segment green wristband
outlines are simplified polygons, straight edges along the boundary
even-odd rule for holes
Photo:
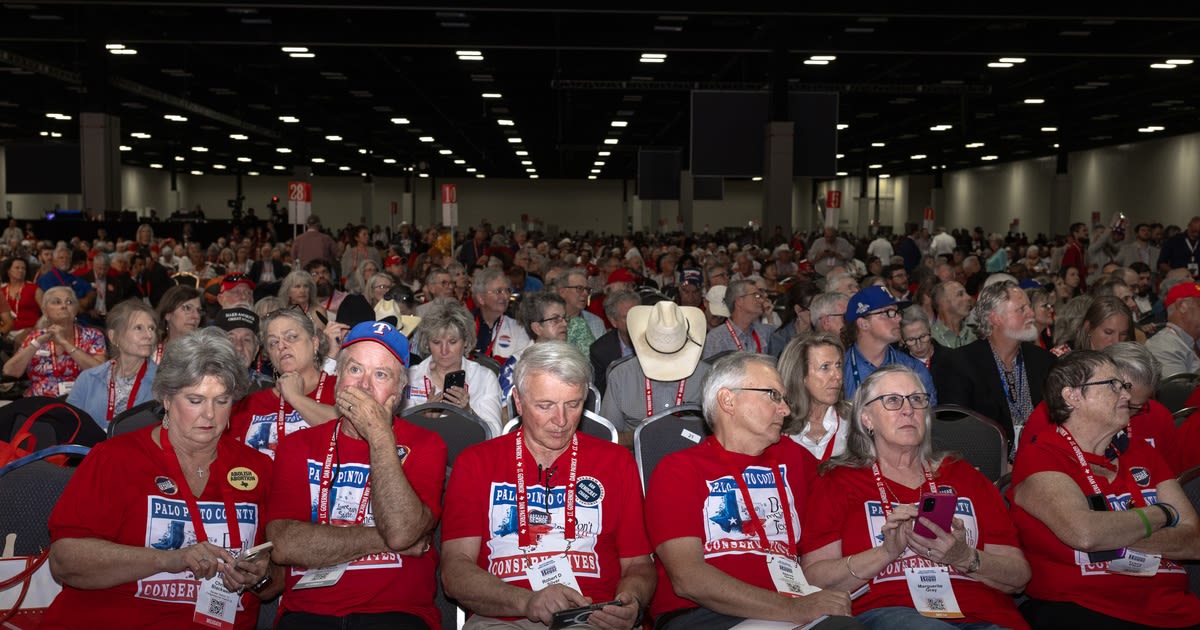
[[[1145,537],[1151,536],[1153,532],[1153,528],[1149,519],[1142,508],[1134,508],[1132,511],[1138,515],[1143,523],[1145,528]]]

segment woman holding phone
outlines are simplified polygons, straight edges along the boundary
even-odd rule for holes
[[[452,298],[438,298],[429,304],[414,335],[418,353],[427,358],[408,369],[409,391],[405,407],[414,406],[430,402],[444,402],[458,407],[479,417],[493,427],[493,436],[501,433],[501,399],[498,375],[466,357],[476,344],[473,316],[461,303]]]
[[[853,602],[854,616],[869,628],[955,628],[939,618],[952,618],[956,622],[991,624],[1011,628],[1027,628],[1010,595],[1019,592],[1030,578],[1030,569],[1020,549],[1015,529],[996,486],[967,462],[932,450],[930,398],[915,373],[905,367],[891,364],[871,373],[857,390],[845,452],[822,465],[823,474],[814,485],[808,500],[822,509],[806,512],[801,545],[803,571],[811,584],[823,588],[853,592],[869,584],[870,590]],[[953,519],[941,525],[917,510],[944,511],[951,504]],[[939,495],[955,496],[949,505]]]

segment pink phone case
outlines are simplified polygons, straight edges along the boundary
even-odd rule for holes
[[[921,496],[918,506],[919,515],[930,520],[949,533],[954,515],[957,499],[956,495],[924,492]],[[935,538],[934,533],[917,520],[914,524],[914,533],[927,538]]]

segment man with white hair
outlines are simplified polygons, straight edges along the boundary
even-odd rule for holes
[[[852,297],[858,292],[859,288],[857,282],[849,272],[842,271],[833,273],[826,277],[825,292],[838,293],[843,295],[848,298]]]
[[[1033,310],[1026,294],[1014,281],[994,283],[982,290],[974,310],[980,339],[964,346],[947,352],[934,366],[934,379],[939,395],[939,404],[953,404],[968,407],[998,422],[1004,429],[1011,445],[1033,408],[1043,400],[1043,383],[1054,361],[1051,354],[1037,345],[1038,331]]]
[[[1163,302],[1167,312],[1167,321],[1165,328],[1147,340],[1146,346],[1161,363],[1161,376],[1166,377],[1177,373],[1188,372],[1193,373],[1200,372],[1200,357],[1196,342],[1200,337],[1200,285],[1189,280],[1172,286],[1167,293]]]

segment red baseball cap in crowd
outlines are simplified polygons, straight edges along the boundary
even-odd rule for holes
[[[636,282],[636,279],[630,270],[623,268],[619,268],[610,273],[606,281],[606,284],[610,284],[620,282],[624,282],[631,283]]]
[[[390,255],[384,262],[384,266],[389,267],[395,265],[403,265],[403,260],[400,256],[396,255]]]
[[[1189,298],[1200,298],[1200,284],[1193,282],[1185,282],[1172,287],[1164,300],[1164,307],[1169,307],[1179,300]]]

